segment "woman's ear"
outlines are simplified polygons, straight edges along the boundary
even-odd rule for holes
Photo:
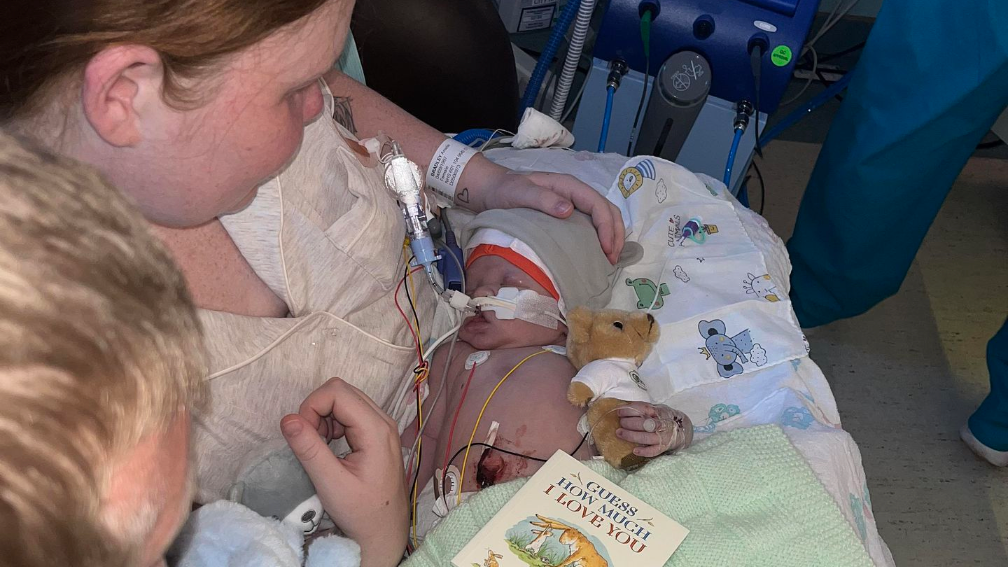
[[[147,46],[126,44],[114,46],[104,49],[92,58],[85,67],[81,94],[83,111],[86,119],[94,130],[106,143],[118,147],[131,146],[140,142],[142,129],[140,122],[145,114],[145,105],[162,102],[162,91],[164,80],[164,67],[160,57],[156,51]]]

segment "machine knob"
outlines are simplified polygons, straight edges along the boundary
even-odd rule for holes
[[[661,67],[657,81],[657,85],[662,95],[667,101],[680,106],[690,106],[705,99],[710,90],[711,74],[710,63],[701,55],[692,51],[681,51],[671,56]]]

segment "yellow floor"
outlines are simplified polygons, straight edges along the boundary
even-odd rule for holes
[[[958,428],[987,392],[988,380],[984,356],[987,342],[1008,316],[1008,161],[973,158],[959,178],[922,247],[900,292],[864,315],[808,331],[813,357],[832,384],[844,423],[861,448],[880,531],[900,566],[1008,565],[1008,470],[996,469],[975,458],[958,439]],[[792,230],[798,204],[820,145],[780,141],[769,146],[761,166],[767,183],[766,218],[784,239]]]

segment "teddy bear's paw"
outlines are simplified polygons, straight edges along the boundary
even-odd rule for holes
[[[593,398],[594,394],[588,386],[581,382],[574,381],[569,387],[567,395],[568,401],[575,406],[580,407],[585,407],[589,401]]]

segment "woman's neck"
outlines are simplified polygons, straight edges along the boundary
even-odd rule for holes
[[[152,231],[164,244],[183,273],[196,306],[204,309],[258,317],[285,317],[288,313],[288,306],[254,272],[220,222],[215,220],[200,226],[191,228],[170,228],[152,224]]]

